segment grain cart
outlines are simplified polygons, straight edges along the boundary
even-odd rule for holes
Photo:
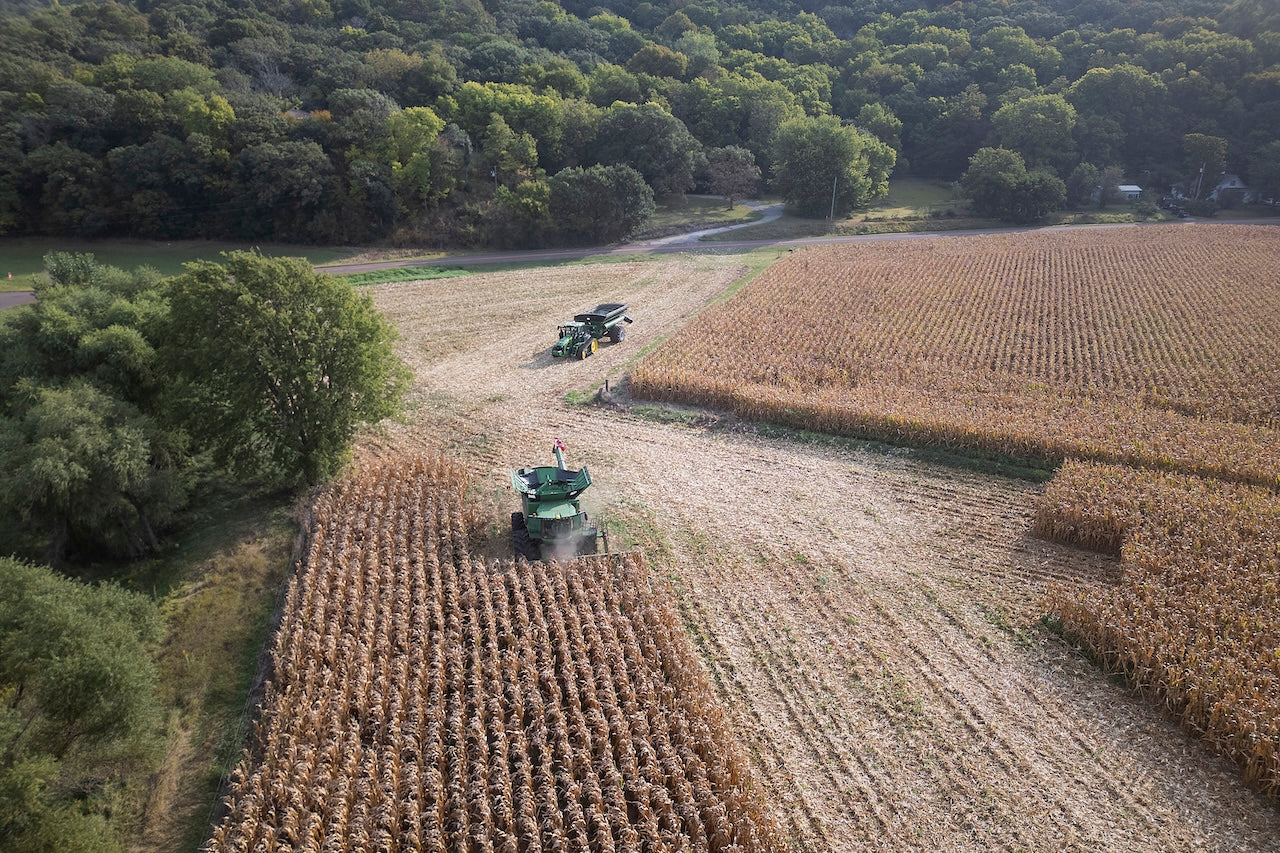
[[[626,313],[628,305],[620,303],[605,303],[597,306],[594,310],[575,315],[572,321],[558,327],[559,338],[552,350],[553,357],[574,357],[585,359],[597,350],[599,340],[607,337],[614,343],[624,340],[626,332],[625,326],[634,322]]]
[[[557,438],[552,446],[557,465],[518,469],[511,473],[511,482],[522,498],[523,512],[512,512],[512,538],[516,553],[531,561],[542,559],[570,559],[581,554],[596,554],[598,529],[590,524],[586,512],[581,510],[578,497],[592,483],[586,466],[577,471],[566,468],[564,457],[565,445]]]

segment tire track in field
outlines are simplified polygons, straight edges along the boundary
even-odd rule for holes
[[[803,694],[790,687],[789,680],[767,664],[774,651],[773,645],[759,635],[752,625],[740,617],[729,616],[729,620],[740,630],[749,650],[749,656],[760,671],[758,679],[766,684],[776,706],[781,708],[790,728],[801,737],[804,748],[798,756],[793,748],[783,752],[775,749],[779,765],[787,770],[787,778],[799,788],[792,765],[801,764],[810,771],[808,777],[810,784],[818,777],[825,777],[832,791],[846,791],[839,799],[861,822],[876,824],[887,832],[890,822],[881,814],[880,799],[868,773],[852,781],[862,799],[849,794],[831,764],[831,757],[836,754],[834,744],[813,737],[810,733],[814,728],[803,724],[810,711],[799,699]],[[833,831],[829,824],[813,812],[802,798],[800,804],[809,820],[816,838],[805,839],[807,847],[814,841],[823,842],[822,846],[831,849],[840,849],[839,839],[832,839]],[[723,624],[726,617],[713,618],[702,606],[692,605],[693,609],[705,625]],[[755,723],[763,728],[768,724],[753,707],[750,713]],[[741,698],[751,695],[753,702],[760,702],[759,693],[745,694]],[[717,642],[717,649],[724,648]]]
[[[928,670],[954,697],[966,697],[979,720],[1006,719],[1013,723],[993,740],[1018,761],[1018,768],[1035,773],[1045,788],[1055,780],[1072,776],[1073,758],[1082,752],[1096,753],[1055,709],[1057,702],[1042,696],[1029,684],[996,686],[993,681],[1008,664],[1007,655],[998,656],[993,645],[982,642],[986,632],[977,632],[967,617],[972,608],[967,600],[956,601],[952,590],[929,583],[921,593],[943,618],[918,619],[916,624],[925,631],[924,637],[899,621],[893,627],[898,634],[915,638],[911,649]],[[1096,803],[1125,802],[1145,823],[1139,837],[1158,828],[1158,820],[1150,815],[1150,802],[1130,795],[1131,785],[1121,782],[1115,774],[1074,774],[1076,786],[1090,793]],[[1076,578],[1088,575],[1090,568],[1103,574],[1111,561],[1081,552],[1073,552]],[[1026,536],[1019,538],[1010,552],[1009,571],[999,571],[1001,578],[1016,577],[1025,569]],[[1069,735],[1065,751],[1052,740],[1028,749],[1028,734],[1055,729]],[[1007,601],[1011,608],[1033,617],[1035,612],[1025,607],[1031,595],[1015,593],[1014,600]],[[975,538],[989,539],[1006,535],[990,524],[973,531]],[[1031,572],[1033,578],[1041,582],[1040,593],[1045,579],[1060,580],[1070,576],[1061,572]],[[1035,552],[1042,554],[1053,549],[1044,542]],[[959,683],[967,677],[979,690]],[[1029,513],[1022,512],[1023,525],[1029,523]],[[1068,803],[1068,814],[1080,812]],[[1029,704],[1014,701],[1020,694]],[[950,658],[950,665],[941,665],[942,658]]]
[[[855,817],[857,824],[871,827],[892,836],[896,810],[879,792],[890,783],[883,773],[879,773],[857,754],[851,756],[826,732],[835,718],[816,707],[813,697],[827,694],[808,675],[808,670],[795,656],[792,646],[782,634],[769,628],[777,623],[762,616],[754,608],[734,607],[717,617],[696,601],[732,601],[731,595],[741,589],[736,585],[726,588],[724,579],[711,581],[710,595],[701,595],[689,605],[708,628],[729,620],[740,629],[754,659],[760,663],[761,674],[785,709],[787,717],[816,761],[819,772],[826,776],[833,790],[842,792],[838,799]],[[769,661],[777,655],[783,659],[783,666],[769,666]],[[861,801],[849,792],[851,786],[861,795]],[[748,610],[756,616],[748,619],[744,613]]]
[[[905,648],[915,662],[915,668],[923,677],[923,685],[960,725],[966,735],[988,755],[992,764],[1010,780],[1017,778],[1034,780],[1029,789],[1035,795],[1026,807],[1028,812],[1050,819],[1057,831],[1086,824],[1086,816],[1073,797],[1055,801],[1051,794],[1056,782],[1066,776],[1064,764],[1057,759],[1051,744],[1043,744],[1032,750],[1011,741],[1018,728],[1028,725],[1028,719],[1043,715],[1042,698],[1028,690],[1024,694],[1031,701],[1015,707],[1003,698],[1008,693],[992,685],[972,663],[971,659],[946,638],[933,619],[919,619],[908,625],[885,609],[882,614],[887,627],[896,635],[908,638]],[[1107,803],[1113,800],[1138,806],[1108,779],[1103,787],[1113,797],[1096,797],[1094,802]],[[1142,813],[1146,829],[1155,829],[1155,823]],[[1103,839],[1093,837],[1091,845]],[[1096,788],[1091,782],[1086,789]]]
[[[808,696],[819,695],[829,692],[828,685],[808,679],[803,679],[797,689],[800,696]],[[843,662],[843,668],[855,670],[859,660],[865,661],[875,654],[874,650],[868,652],[864,647],[862,654],[846,657]],[[818,727],[826,726],[828,720],[834,720],[834,718],[823,719],[810,705],[809,711]],[[788,669],[806,672],[811,671],[816,667],[809,667],[801,666],[797,661],[791,660]],[[935,784],[945,784],[951,787],[955,787],[955,782],[936,775],[932,778]],[[1013,813],[1004,813],[1006,821],[1016,826],[1018,822],[1014,818]],[[841,720],[845,725],[846,729],[852,731],[854,726],[846,720]],[[1030,842],[1030,838],[1020,837],[1023,843]],[[825,621],[835,623],[835,619],[829,616]],[[892,715],[881,708],[881,712],[886,716]],[[769,619],[767,624],[774,624],[777,620]],[[765,641],[765,645],[775,645],[771,642]],[[781,565],[783,561],[779,560],[777,564]],[[792,585],[798,585],[794,580]],[[930,845],[926,844],[921,846],[927,847]],[[908,843],[904,846],[913,846]]]
[[[901,689],[900,671],[892,657],[881,650],[890,645],[863,640],[860,635],[853,639],[852,650],[843,653],[833,649],[841,668],[859,674],[859,681],[868,684],[868,703],[872,713],[900,729],[907,740],[928,736],[945,718],[909,713],[900,706],[912,700],[894,694]],[[899,779],[887,782],[888,793],[900,796],[901,777],[923,774],[928,785],[935,790],[961,790],[974,802],[982,797],[965,773],[956,771],[956,751],[947,748],[940,761],[912,763],[910,755],[900,759],[881,752],[879,760],[895,760]],[[810,676],[830,660],[800,660],[793,655],[788,662],[793,670],[801,673],[796,689],[800,696],[822,696],[832,694],[831,682]],[[805,705],[815,727],[824,728],[830,723],[838,724],[855,737],[863,728],[855,716],[824,714],[810,702]],[[936,849],[944,840],[936,836],[915,837],[898,833],[892,849]],[[830,624],[841,621],[824,596],[806,599],[808,614]],[[991,807],[1002,823],[1018,827],[1020,823],[1015,812],[998,803]],[[1030,843],[1034,840],[1015,830],[1012,838],[998,835],[989,838],[994,844]],[[874,827],[863,826],[860,842],[864,843],[873,838]],[[891,805],[896,815],[910,816],[909,811],[895,803]],[[859,704],[832,701],[831,706],[846,708]],[[948,745],[945,739],[934,737],[940,745]],[[872,611],[879,605],[878,599],[872,601]],[[888,690],[882,681],[888,677]],[[825,628],[825,633],[832,633],[833,628]]]

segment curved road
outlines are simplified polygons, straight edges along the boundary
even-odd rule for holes
[[[881,234],[803,237],[799,238],[701,242],[702,237],[775,220],[782,215],[782,204],[761,205],[745,202],[764,213],[761,219],[661,238],[613,246],[536,250],[501,251],[441,256],[436,258],[395,260],[319,266],[317,271],[333,274],[349,274],[412,266],[463,266],[508,263],[540,263],[579,259],[600,255],[662,254],[696,251],[744,251],[772,246],[793,247],[812,244],[921,239],[942,236],[967,236],[987,234],[1029,232],[1037,230],[1176,226],[1196,223],[1194,219],[1160,223],[1089,224],[1057,226],[1031,226]],[[0,310],[34,301],[34,294],[30,291],[0,292]],[[1238,220],[1214,224],[1243,224],[1280,225],[1280,218]]]
[[[697,251],[744,251],[772,246],[793,247],[813,244],[922,239],[936,237],[1028,232],[1041,230],[1126,228],[1131,227],[1172,227],[1198,223],[1194,218],[1173,222],[1094,224],[1047,226],[1025,226],[901,233],[804,237],[798,238],[700,242],[703,236],[751,226],[778,218],[781,214],[782,204],[757,206],[766,213],[763,219],[657,239],[611,246],[541,250],[520,250],[448,255],[427,259],[413,259],[319,266],[318,271],[334,274],[348,274],[411,266],[463,266],[508,263],[534,263],[581,259],[594,256],[675,253]],[[1280,219],[1242,219],[1208,224],[1247,224],[1280,225]]]

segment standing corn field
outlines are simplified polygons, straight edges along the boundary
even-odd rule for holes
[[[1280,280],[1280,231],[1272,227],[1206,226],[933,239],[804,249],[773,266],[734,299],[699,316],[632,372],[632,390],[637,397],[709,406],[747,418],[906,443],[1056,461],[1068,456],[1190,472],[1275,487],[1280,469]]]
[[[1246,779],[1274,799],[1280,794],[1280,498],[1267,490],[1113,466],[1072,462],[1064,466],[1047,490],[1036,516],[1036,531],[1048,538],[1122,553],[1123,576],[1117,585],[1098,588],[1060,584],[1050,589],[1046,606],[1067,635],[1084,645],[1108,668],[1124,674],[1135,686],[1158,694],[1187,725],[1241,764]]]
[[[570,563],[486,562],[469,556],[473,520],[462,499],[466,478],[461,468],[436,458],[363,471],[317,500],[307,557],[290,586],[257,742],[235,772],[225,814],[206,851],[306,850],[461,851],[760,851],[780,849],[679,622],[647,583],[640,555],[580,559]]]

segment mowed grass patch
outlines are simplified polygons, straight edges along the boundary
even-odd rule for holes
[[[456,268],[450,268],[434,266],[407,266],[385,268],[362,273],[356,273],[343,276],[350,284],[357,287],[400,282],[433,280],[471,275],[475,271]]]
[[[44,256],[52,252],[75,252],[92,253],[98,263],[131,270],[141,266],[153,267],[165,276],[182,273],[184,264],[198,260],[220,260],[220,253],[253,248],[271,257],[286,256],[306,257],[312,264],[333,263],[352,257],[358,250],[307,246],[212,241],[172,241],[110,240],[96,241],[47,238],[17,238],[0,241],[0,290],[30,290],[36,277],[44,273]]]
[[[871,205],[868,212],[876,216],[901,218],[909,216],[923,216],[951,211],[958,212],[967,202],[952,182],[929,178],[898,178],[890,181],[888,197]]]
[[[977,218],[968,215],[966,202],[952,182],[929,178],[894,178],[890,182],[888,195],[852,212],[849,216],[833,220],[826,218],[806,218],[786,214],[775,220],[703,238],[705,242],[748,240],[782,240],[821,236],[843,236],[859,234],[892,233],[996,227],[999,223],[994,220]]]
[[[729,207],[727,201],[720,197],[687,196],[682,199],[666,201],[658,204],[654,213],[639,238],[643,239],[646,235],[665,234],[749,222],[760,217],[759,212],[741,200],[736,200],[733,207]]]

